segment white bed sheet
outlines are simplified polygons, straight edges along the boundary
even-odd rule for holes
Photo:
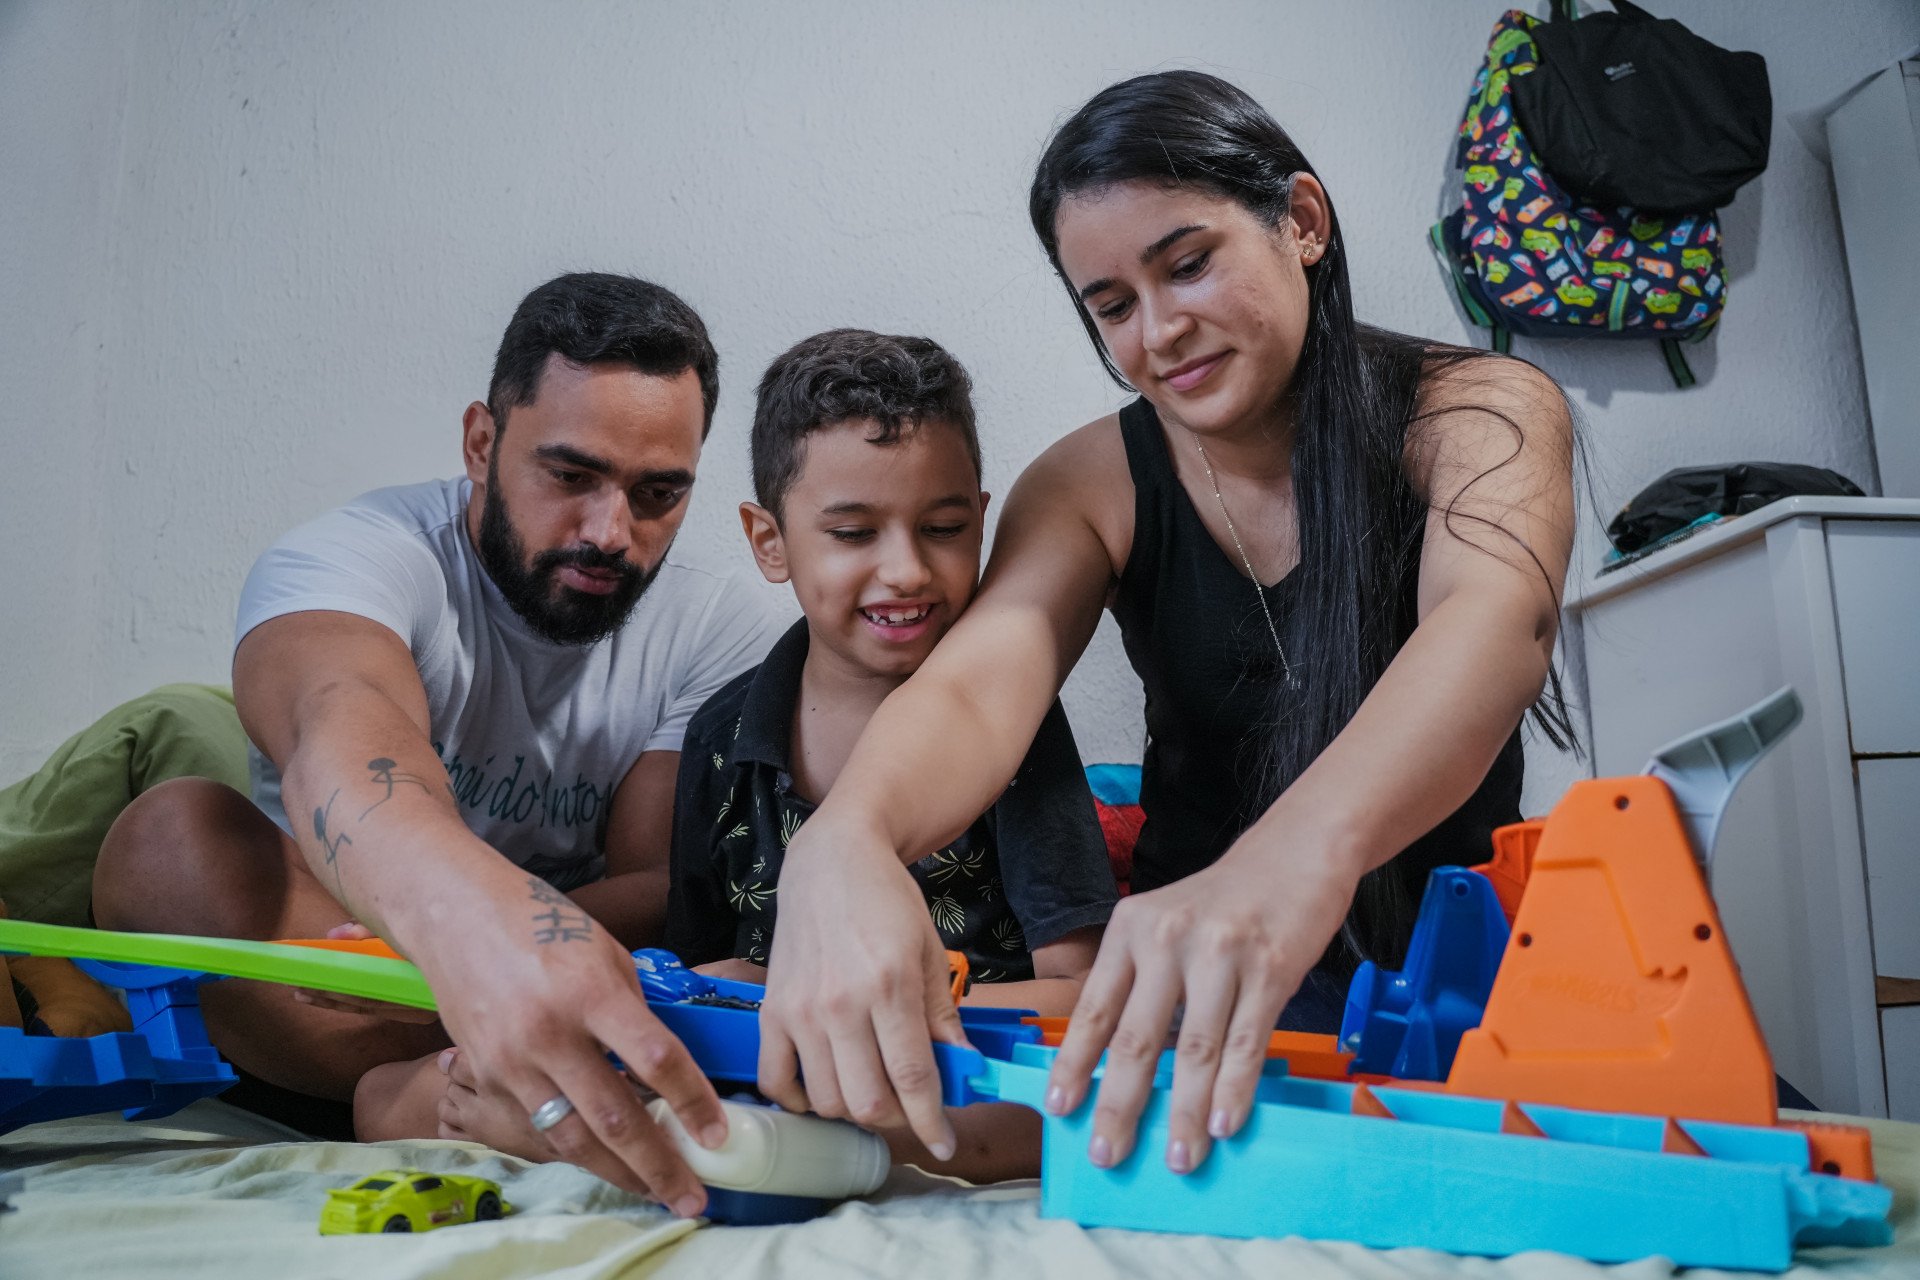
[[[1662,1258],[1604,1268],[1562,1255],[1535,1252],[1498,1260],[1296,1239],[1245,1241],[1082,1228],[1039,1218],[1037,1183],[974,1187],[903,1168],[871,1201],[850,1203],[815,1222],[776,1228],[727,1228],[681,1222],[569,1165],[530,1165],[472,1144],[431,1141],[369,1145],[309,1141],[219,1102],[201,1102],[169,1120],[130,1125],[111,1115],[55,1122],[0,1137],[0,1174],[18,1178],[11,1211],[0,1212],[0,1280],[122,1276],[185,1280],[334,1278],[338,1280],[651,1277],[726,1280],[763,1276],[1062,1277],[1089,1280],[1207,1276],[1317,1280],[1321,1277],[1499,1276],[1505,1280],[1564,1280],[1602,1275],[1649,1280],[1675,1272]],[[516,1212],[507,1219],[408,1236],[319,1237],[315,1226],[327,1189],[394,1165],[479,1174],[500,1181]],[[1920,1276],[1920,1126],[1873,1121],[1880,1177],[1895,1188],[1896,1243],[1889,1249],[1804,1251],[1791,1275],[1838,1274],[1875,1280]]]

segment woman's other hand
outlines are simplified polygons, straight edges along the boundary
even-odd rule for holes
[[[1045,1106],[1051,1114],[1068,1115],[1083,1103],[1103,1051],[1107,1062],[1096,1100],[1089,1156],[1100,1167],[1117,1166],[1132,1154],[1140,1115],[1150,1097],[1157,1060],[1172,1033],[1176,1054],[1165,1164],[1179,1174],[1200,1167],[1215,1140],[1235,1134],[1250,1115],[1269,1039],[1281,1011],[1340,927],[1354,895],[1358,875],[1338,869],[1349,864],[1297,843],[1277,850],[1257,846],[1250,833],[1216,864],[1177,883],[1125,899],[1116,908],[1052,1069]]]

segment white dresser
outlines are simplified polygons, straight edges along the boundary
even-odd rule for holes
[[[1920,1121],[1920,499],[1793,498],[1723,524],[1569,591],[1566,644],[1587,708],[1594,775],[1638,773],[1653,750],[1676,736],[1736,713],[1782,685],[1794,685],[1805,705],[1805,721],[1743,782],[1720,829],[1711,885],[1780,1074],[1826,1110]]]

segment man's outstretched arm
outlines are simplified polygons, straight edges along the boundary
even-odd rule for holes
[[[563,1096],[575,1109],[545,1136],[560,1155],[634,1191],[653,1194],[682,1214],[699,1213],[705,1198],[696,1178],[649,1119],[630,1084],[608,1068],[604,1051],[616,1053],[633,1076],[669,1100],[689,1130],[714,1145],[724,1138],[724,1119],[713,1091],[682,1047],[647,1010],[625,949],[572,901],[509,862],[468,830],[460,818],[429,736],[425,695],[408,647],[387,627],[355,615],[314,610],[276,617],[250,630],[235,651],[235,701],[250,737],[281,769],[283,799],[297,845],[316,876],[353,913],[418,963],[436,993],[445,1025],[482,1076],[530,1111]]]

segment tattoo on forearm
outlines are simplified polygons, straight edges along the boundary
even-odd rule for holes
[[[331,810],[340,793],[337,788],[324,807],[315,809],[313,821],[315,836],[324,850],[326,864],[334,869],[337,886],[343,889],[341,874],[337,861],[339,850],[354,843],[344,832],[329,833],[328,827]]]
[[[585,941],[590,938],[591,920],[571,900],[538,877],[528,876],[532,900],[549,909],[532,917],[536,927],[534,941],[541,944],[556,942]]]
[[[417,786],[431,796],[432,792],[428,783],[419,777],[399,770],[397,763],[391,759],[383,757],[368,761],[367,766],[373,783],[385,785],[385,794],[361,814],[362,819],[392,798],[397,785],[403,783]]]

